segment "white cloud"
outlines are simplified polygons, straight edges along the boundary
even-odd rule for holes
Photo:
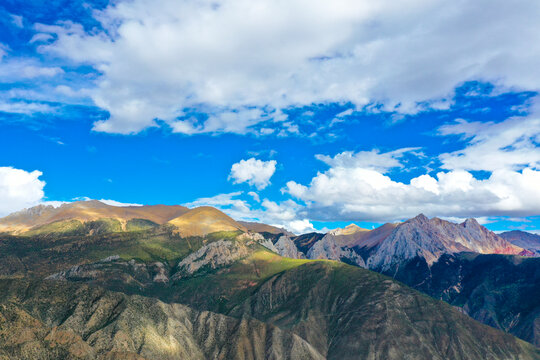
[[[360,151],[355,153],[351,151],[347,151],[340,153],[333,157],[318,154],[314,157],[321,161],[332,167],[358,167],[377,170],[383,173],[393,168],[401,168],[405,165],[402,164],[402,158],[407,154],[415,154],[420,148],[409,147],[383,153],[376,149],[369,151]]]
[[[255,201],[259,203],[260,202],[260,198],[258,194],[258,193],[251,191],[247,193],[249,194],[247,195],[250,195]]]
[[[125,203],[110,199],[100,199],[96,201],[98,201],[103,203],[107,205],[119,207],[141,206],[143,206],[142,204],[136,203]],[[75,201],[87,201],[96,200],[86,196],[79,196],[81,197],[76,197],[70,200]],[[61,202],[55,201],[48,201],[45,203],[61,203],[59,204],[67,203],[71,203],[65,201]]]
[[[540,3],[535,1],[509,2],[505,0],[488,0],[453,2],[438,0],[373,1],[363,0],[338,0],[330,2],[321,0],[225,0],[217,1],[135,0],[114,2],[104,10],[94,12],[107,31],[86,33],[81,25],[68,22],[57,25],[35,25],[38,33],[55,34],[57,40],[39,49],[68,58],[74,62],[94,65],[102,74],[91,96],[96,104],[110,112],[111,118],[94,126],[97,131],[132,133],[154,125],[156,118],[170,122],[176,131],[190,134],[200,132],[244,132],[259,121],[257,116],[236,116],[235,111],[266,111],[313,103],[350,102],[358,109],[369,104],[377,104],[373,109],[412,114],[427,108],[446,109],[450,106],[454,88],[465,81],[476,80],[493,82],[500,88],[539,90],[540,70],[536,60],[540,55],[539,30]],[[210,118],[194,127],[189,123],[176,123],[184,108],[209,109]]]
[[[444,135],[460,135],[470,143],[463,149],[448,153],[438,156],[442,163],[442,168],[451,170],[456,169],[493,171],[499,169],[511,169],[518,170],[525,167],[540,168],[540,117],[533,113],[530,117],[516,117],[497,123],[468,122],[460,119],[453,124],[443,126],[439,128],[439,134]]]
[[[38,113],[51,113],[57,111],[56,107],[51,106],[47,104],[32,102],[15,101],[11,102],[4,102],[0,100],[0,112],[12,113],[19,114],[32,115]]]
[[[310,221],[306,219],[301,219],[303,220],[297,220],[291,221],[288,225],[288,229],[295,234],[302,234],[311,232],[315,232],[316,230],[313,225]]]
[[[43,66],[30,59],[24,58],[15,58],[5,62],[0,62],[0,79],[11,82],[26,79],[33,79],[42,77],[47,78],[55,77],[64,73],[63,68],[52,66]]]
[[[29,42],[31,44],[32,44],[36,42],[45,42],[53,39],[54,38],[51,34],[43,33],[36,33],[35,36],[34,34]]]
[[[421,213],[433,216],[459,217],[514,216],[531,216],[540,214],[540,171],[528,167],[518,171],[502,167],[493,171],[488,178],[481,180],[477,179],[470,173],[464,170],[440,171],[435,177],[425,174],[413,178],[408,184],[394,180],[380,171],[384,169],[367,168],[360,162],[349,161],[343,162],[339,155],[327,162],[332,166],[327,171],[317,174],[307,186],[289,180],[284,191],[306,203],[306,208],[301,214],[311,219],[320,220],[352,220],[375,221],[392,221],[409,218]]]
[[[124,207],[139,206],[143,206],[142,204],[134,203],[128,203],[120,202],[115,200],[107,199],[100,199],[99,201],[108,205],[119,207]]]
[[[12,212],[36,205],[41,201],[44,196],[44,190],[45,182],[39,179],[43,172],[36,170],[29,172],[11,167],[0,167],[0,216],[5,216]]]
[[[242,160],[239,162],[232,165],[229,177],[235,184],[247,182],[250,186],[255,186],[260,190],[265,188],[270,184],[270,180],[276,169],[277,162],[275,160],[263,161],[255,158],[251,158],[246,160]]]

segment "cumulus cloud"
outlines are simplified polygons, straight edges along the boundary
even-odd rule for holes
[[[540,214],[540,155],[538,144],[540,124],[534,114],[530,117],[514,117],[498,123],[467,122],[462,120],[439,128],[439,134],[444,136],[455,135],[461,136],[465,142],[463,149],[439,155],[444,171],[438,171],[435,175],[425,174],[414,177],[407,183],[394,180],[387,173],[390,169],[403,168],[403,154],[415,153],[417,149],[401,149],[384,153],[376,151],[345,152],[332,156],[316,156],[330,167],[327,171],[317,174],[307,186],[290,180],[283,191],[306,203],[304,213],[311,219],[330,220],[394,221],[414,216],[419,213],[452,218],[506,216],[532,216]],[[477,178],[473,175],[472,170],[486,171],[488,175],[484,178]]]
[[[0,216],[5,216],[12,212],[36,205],[43,199],[45,182],[39,179],[43,172],[36,170],[30,172],[12,167],[0,167]]]
[[[471,173],[461,170],[446,172],[438,172],[435,177],[426,174],[412,179],[409,184],[393,180],[388,176],[374,170],[355,167],[337,167],[318,174],[307,186],[291,181],[287,183],[286,192],[306,203],[306,214],[310,219],[325,220],[394,221],[412,217],[420,213],[435,216],[460,217],[483,216],[528,216],[540,214],[540,171],[525,169],[521,171],[503,170],[494,171],[489,178],[482,180],[475,179]]]
[[[265,188],[270,184],[270,180],[276,169],[277,162],[275,160],[263,161],[255,158],[251,158],[246,160],[242,160],[239,162],[232,165],[229,177],[235,184],[247,182],[250,186],[255,186],[260,190]]]
[[[165,120],[176,131],[188,134],[203,132],[228,132],[245,133],[262,121],[279,122],[278,117],[258,116],[257,112],[266,113],[300,105],[331,102],[352,103],[357,109],[374,104],[372,109],[407,114],[415,113],[429,108],[446,109],[451,105],[454,88],[465,81],[478,80],[491,82],[500,88],[538,90],[540,71],[536,60],[540,55],[539,30],[540,3],[533,1],[510,2],[503,0],[488,0],[453,2],[438,0],[373,1],[363,0],[300,0],[274,1],[224,0],[218,1],[134,0],[113,2],[104,10],[94,12],[104,29],[86,32],[81,24],[66,22],[56,25],[35,25],[37,33],[54,35],[54,41],[40,46],[41,51],[53,53],[74,62],[94,66],[101,74],[91,95],[96,105],[110,112],[110,118],[95,124],[95,131],[133,133],[157,124],[155,119]],[[197,123],[181,118],[185,108],[194,108],[207,113],[209,118]],[[50,40],[43,35],[33,40]]]

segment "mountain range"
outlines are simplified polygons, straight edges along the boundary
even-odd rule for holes
[[[540,256],[540,235],[526,232],[519,230],[514,230],[512,231],[504,232],[498,235],[508,241],[516,245],[535,253],[538,256]]]
[[[314,233],[297,236],[277,227],[258,223],[240,222],[211,207],[189,208],[165,205],[116,207],[93,200],[54,206],[40,206],[14,213],[0,220],[0,358],[125,359],[213,358],[256,359],[268,358],[343,359],[540,359],[540,351],[528,343],[540,345],[540,262],[529,238],[526,243],[506,234],[496,235],[471,218],[460,224],[420,215],[407,221],[368,230],[352,225],[323,234]]]

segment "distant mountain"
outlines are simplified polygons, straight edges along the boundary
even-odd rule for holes
[[[426,260],[427,264],[432,264],[444,254],[450,254],[462,252],[474,252],[484,254],[521,254],[525,250],[510,243],[482,226],[474,219],[468,219],[460,225],[436,218],[430,219],[423,215],[419,215],[399,225],[379,244],[367,262],[368,267],[380,271],[387,272],[396,269],[405,262],[418,257]]]
[[[282,234],[287,235],[291,237],[295,237],[296,235],[282,228],[261,223],[254,222],[238,221],[238,223],[245,227],[249,231],[260,233],[268,233],[277,235]]]
[[[499,236],[515,245],[534,252],[538,256],[540,256],[540,235],[518,230],[512,230],[514,231],[502,232]]]
[[[41,205],[28,209],[17,212],[0,219],[0,232],[4,232],[20,234],[32,230],[38,230],[43,227],[49,225],[49,229],[44,230],[50,232],[54,229],[79,226],[85,223],[95,221],[106,219],[116,222],[120,228],[125,230],[127,224],[130,220],[143,219],[156,224],[163,224],[189,211],[189,209],[185,207],[177,205],[171,206],[165,205],[133,206],[121,207],[108,205],[96,200],[80,201],[64,204],[58,207]],[[56,223],[56,227],[50,225]]]
[[[459,225],[437,218],[429,219],[422,214],[401,224],[387,224],[372,230],[363,229],[353,224],[341,229],[335,229],[323,235],[314,233],[300,236],[292,239],[298,249],[305,254],[308,259],[327,259],[341,261],[382,272],[389,273],[410,261],[417,258],[425,259],[428,264],[432,264],[444,254],[451,254],[463,252],[472,252],[490,254],[512,254],[533,255],[530,252],[503,239],[479,224],[475,219],[468,219]],[[285,252],[280,254],[286,256]]]
[[[215,208],[206,206],[202,206],[188,211],[177,217],[169,221],[168,224],[175,226],[179,234],[184,237],[191,236],[202,236],[221,231],[239,231],[244,232],[248,231],[245,227],[227,215]]]

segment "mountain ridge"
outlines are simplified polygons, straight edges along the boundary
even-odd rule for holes
[[[179,205],[154,205],[132,206],[114,206],[106,204],[96,200],[90,200],[88,201],[79,201],[63,204],[57,207],[49,205],[40,205],[14,213],[0,219],[0,232],[7,232],[19,234],[23,233],[27,231],[59,221],[76,220],[82,223],[90,221],[99,220],[104,218],[117,220],[124,225],[128,220],[137,219],[145,219],[153,222],[157,224],[162,224],[183,214],[190,209]]]

